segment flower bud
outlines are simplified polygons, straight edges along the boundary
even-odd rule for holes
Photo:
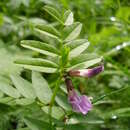
[[[85,77],[89,77],[87,78],[92,77],[98,74],[104,70],[104,66],[102,65],[100,66],[98,66],[91,69],[85,69],[77,70],[73,70],[69,71],[69,75],[72,76],[76,76]]]

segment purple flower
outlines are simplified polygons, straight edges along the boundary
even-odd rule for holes
[[[72,107],[75,112],[79,112],[80,114],[80,112],[85,115],[85,114],[89,113],[87,112],[89,111],[92,109],[92,105],[90,100],[89,99],[86,95],[78,96],[76,92],[75,93],[74,89],[70,91],[69,90],[68,99],[69,101],[72,106]]]
[[[92,106],[91,102],[88,97],[84,95],[80,96],[79,97],[77,93],[76,93],[72,84],[72,81],[70,79],[66,78],[65,81],[67,87],[68,95],[68,99],[70,103],[71,104],[74,111],[80,113],[84,114],[84,115],[88,113],[88,110],[89,112],[92,108]]]
[[[69,71],[69,75],[71,76],[75,76],[88,77],[89,78],[94,76],[98,74],[104,70],[104,66],[102,65],[100,66],[98,66],[91,69],[87,69],[77,70],[73,70]]]

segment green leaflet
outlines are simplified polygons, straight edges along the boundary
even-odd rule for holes
[[[61,19],[61,14],[54,8],[50,6],[46,5],[46,7],[45,5],[43,9],[47,12],[54,18],[63,25],[64,24],[62,20],[61,21],[62,17]]]
[[[20,73],[22,70],[23,69],[19,67],[14,64],[13,65],[13,61],[16,57],[25,56],[25,51],[23,51],[23,52],[19,49],[17,48],[19,47],[13,46],[8,46],[8,48],[2,47],[4,48],[0,48],[0,62],[1,60],[0,65],[0,74],[2,75],[6,75],[17,72],[18,73]],[[21,53],[21,51],[22,52],[22,56]]]
[[[7,77],[3,76],[5,75],[0,75],[0,81],[10,84],[11,84],[11,80]]]
[[[20,95],[17,89],[16,89],[7,83],[5,83],[1,81],[0,82],[0,90],[7,95],[9,95],[11,97],[15,98],[19,98],[20,96]]]
[[[35,28],[34,31],[37,32],[43,36],[44,39],[44,36],[47,36],[53,39],[59,40],[60,39],[56,36],[52,34],[42,30],[37,28]]]
[[[10,76],[12,80],[13,83],[19,92],[20,94],[21,92],[21,96],[22,94],[25,98],[34,99],[36,98],[36,96],[31,83],[28,81],[19,76],[19,75],[14,74]]]
[[[78,22],[77,22],[73,24],[65,27],[63,30],[63,35],[62,33],[64,41],[67,42],[71,41],[75,39],[79,36],[80,33],[82,28],[82,24]]]
[[[24,120],[25,124],[30,128],[28,129],[35,130],[51,130],[51,128],[50,124],[47,123],[43,121],[29,117],[24,117]]]
[[[62,119],[63,119],[65,113],[64,112],[60,107],[54,106],[52,108],[52,117],[59,120]],[[46,113],[49,114],[48,111],[49,111],[49,107],[47,106],[43,107],[42,106],[42,110]]]
[[[56,36],[41,30],[37,28],[34,28],[33,31],[33,35],[37,37],[46,43],[48,43],[52,45],[55,45],[59,43],[60,41],[60,39]]]
[[[73,17],[73,13],[69,10],[67,10],[64,14],[63,18],[64,20],[64,25],[67,26],[73,24],[74,18]]]
[[[25,47],[26,48],[33,50],[45,55],[52,56],[54,57],[58,55],[58,50],[56,48],[49,44],[38,41],[32,40],[24,40],[22,41],[21,42],[21,46]]]
[[[89,44],[88,40],[84,39],[80,39],[72,41],[71,41],[65,44],[66,46],[70,47],[71,51],[70,50],[69,57],[71,58],[75,57],[79,55],[85,50],[88,48]]]
[[[72,66],[77,64],[80,63],[84,62],[88,60],[91,60],[99,57],[97,55],[92,53],[93,54],[86,53],[85,54],[81,54],[76,57],[72,57],[74,58],[70,59],[70,63]]]
[[[43,59],[39,58],[27,58],[23,59],[18,59],[15,61],[15,65],[16,64],[30,70],[34,70],[47,73],[55,73],[57,70],[57,64],[55,64],[55,63],[48,60]]]
[[[52,37],[59,37],[60,36],[60,32],[53,27],[53,26],[45,24],[41,24],[34,26],[39,29],[48,33],[49,36],[49,34],[52,35]]]
[[[67,96],[66,95],[58,94],[57,93],[56,99],[55,99],[58,105],[67,111],[72,111],[72,109],[69,103],[68,102]]]
[[[102,58],[95,58],[97,59],[90,60],[76,64],[68,68],[68,71],[72,69],[84,69],[94,65],[101,62],[102,60]]]
[[[34,99],[22,98],[20,99],[16,99],[15,101],[17,105],[20,105],[25,106],[31,104],[35,101]]]
[[[43,67],[38,66],[26,65],[18,65],[26,69],[37,71],[47,73],[56,73],[57,69],[53,68]]]
[[[45,104],[48,104],[50,101],[51,100],[52,92],[47,82],[42,76],[39,72],[34,72],[33,70],[32,75],[32,81],[33,87],[37,96],[39,100]]]

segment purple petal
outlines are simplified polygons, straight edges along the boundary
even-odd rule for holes
[[[90,101],[87,96],[83,95],[84,96],[78,96],[76,92],[73,90],[73,92],[72,90],[70,94],[69,92],[69,101],[72,106],[73,110],[76,112],[81,112],[83,114],[87,114],[89,110],[90,111],[92,109],[92,105]]]
[[[90,77],[94,76],[98,74],[104,70],[104,66],[102,65],[91,69],[87,69],[77,70],[73,70],[69,71],[69,75],[72,76],[77,76],[86,77]]]
[[[74,90],[74,89],[70,91],[69,90],[68,97],[69,95],[69,100],[72,104],[74,101],[74,103],[79,101],[80,99],[80,98]]]
[[[92,109],[92,105],[90,101],[87,96],[84,95],[82,96],[81,97],[80,107],[82,108],[82,113],[86,113],[85,114]]]
[[[90,77],[94,76],[98,74],[104,70],[104,66],[103,65],[101,66],[96,67],[92,69],[89,69],[88,71],[88,75],[86,76]]]
[[[87,96],[83,95],[84,96],[78,96],[78,95],[74,89],[71,79],[67,78],[65,78],[65,82],[67,87],[68,95],[68,99],[70,103],[71,104],[74,111],[77,112],[81,112],[83,114],[87,114],[89,110],[90,111],[92,109],[92,105],[90,101]]]

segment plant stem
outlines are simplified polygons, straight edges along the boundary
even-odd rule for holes
[[[49,119],[51,126],[51,130],[52,128],[52,107],[54,103],[56,95],[58,91],[60,85],[61,79],[62,78],[59,78],[56,83],[56,86],[55,86],[53,94],[51,98],[49,110]]]
[[[103,95],[93,101],[92,100],[92,104],[94,104],[99,101],[103,99],[104,98],[117,93],[130,87],[128,86],[126,87],[124,87],[117,90],[111,92]]]

